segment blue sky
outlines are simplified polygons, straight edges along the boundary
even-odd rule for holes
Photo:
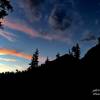
[[[43,63],[46,57],[49,56],[50,59],[54,59],[57,52],[60,52],[61,54],[62,55],[68,52],[68,48],[69,49],[78,42],[80,44],[81,50],[81,57],[85,54],[87,50],[96,44],[96,39],[100,34],[100,27],[99,29],[100,23],[100,0],[11,0],[11,3],[14,9],[14,11],[7,16],[3,21],[4,25],[4,30],[0,30],[0,65],[1,67],[0,72],[5,71],[14,71],[17,69],[21,70],[27,68],[31,58],[31,56],[37,47],[40,51],[40,60],[39,58],[40,63]]]

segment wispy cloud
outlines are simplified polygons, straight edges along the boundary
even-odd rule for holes
[[[33,59],[32,58],[32,55],[27,54],[22,52],[19,52],[15,50],[3,48],[0,48],[0,55],[9,55],[23,58],[29,60]],[[16,59],[2,58],[0,58],[0,61],[6,61],[11,62],[9,61],[14,62],[16,61]],[[46,58],[47,57],[41,56],[39,56],[39,63],[41,64],[45,62]]]
[[[5,22],[5,26],[6,26],[11,29],[15,29],[14,30],[22,32],[22,33],[27,35],[32,38],[33,37],[34,38],[38,37],[36,38],[40,38],[51,41],[51,40],[55,40],[59,41],[66,42],[70,43],[71,41],[70,37],[68,37],[63,34],[59,34],[51,33],[53,34],[46,32],[47,33],[37,31],[32,28],[28,26],[24,23],[18,22],[13,22],[9,20],[6,20]]]
[[[55,6],[52,11],[51,15],[49,17],[49,22],[51,26],[55,29],[60,30],[64,30],[70,27],[72,23],[72,19],[70,14],[69,13],[69,8],[67,12],[66,10],[68,9],[64,9],[66,8],[64,7],[68,5],[65,5],[70,3],[63,3],[65,4],[60,4]]]
[[[82,37],[81,41],[89,41],[96,40],[96,36],[91,32],[87,30],[87,32],[86,30]]]
[[[7,20],[6,20],[4,24],[6,26],[10,28],[18,31],[23,32],[31,37],[38,37],[38,33],[34,30],[25,24],[20,22],[14,22]]]
[[[16,62],[16,59],[15,59],[3,58],[0,57],[0,61],[9,62]]]
[[[15,18],[17,20],[13,21],[15,19],[13,18],[12,18],[9,20],[5,21],[5,26],[9,27],[9,28],[14,30],[19,31],[22,33],[27,35],[32,38],[40,38],[51,41],[54,40],[55,40],[68,43],[68,44],[72,42],[71,37],[66,36],[65,34],[71,34],[66,32],[67,33],[56,34],[58,30],[54,30],[54,28],[56,28],[60,30],[61,32],[63,29],[63,33],[67,29],[68,32],[68,29],[73,30],[71,27],[73,27],[71,26],[77,27],[81,25],[76,25],[81,22],[77,19],[80,19],[80,17],[75,9],[73,9],[73,6],[75,6],[74,1],[75,0],[62,0],[64,1],[58,0],[18,0],[17,5],[18,3],[18,8],[20,11],[21,13],[23,10],[23,15],[25,15],[24,17],[22,16],[20,21],[17,21],[18,17],[17,19],[15,15]],[[34,27],[30,27],[30,25],[34,25],[34,20],[39,19],[40,19],[42,13],[43,17],[42,16],[41,20],[37,20],[42,24],[42,19],[44,19],[47,23],[49,25],[44,27],[48,30],[48,28],[50,28],[48,32],[46,34],[42,34],[37,30],[34,29]],[[33,21],[32,22],[31,24],[28,20],[27,21],[25,16],[29,16],[29,19]],[[25,22],[24,24],[22,21],[23,19]],[[44,9],[47,7],[49,9]],[[53,31],[51,34],[51,30]],[[44,22],[43,25],[45,25]],[[40,28],[40,27],[41,26],[37,27]],[[45,29],[41,29],[44,30],[46,30]],[[74,26],[73,24],[74,22]],[[44,11],[41,11],[42,10]]]
[[[0,48],[0,55],[10,55],[14,56],[19,57],[30,60],[32,56],[21,52],[18,52],[15,50],[8,49],[4,48]]]
[[[35,20],[39,20],[41,18],[42,14],[42,4],[43,4],[45,0],[20,0],[18,3],[20,8],[22,8],[23,12],[24,10],[25,16],[30,20],[28,21],[33,22]]]
[[[51,33],[51,34],[46,32],[42,32],[41,34],[40,32],[40,37],[41,37],[50,41],[54,40],[67,43],[68,44],[73,44],[73,41],[71,40],[71,36],[69,35],[58,33],[60,34]]]
[[[9,41],[13,42],[14,41],[16,40],[17,36],[14,34],[5,30],[6,29],[0,29],[0,36],[1,36]],[[1,21],[3,25],[5,23],[5,19],[0,19],[0,23]]]
[[[7,38],[7,40],[12,42],[16,40],[16,35],[10,32],[6,32],[5,30],[0,30],[0,36],[4,37],[6,40]]]

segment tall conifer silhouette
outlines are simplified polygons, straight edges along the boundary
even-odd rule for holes
[[[39,55],[39,50],[37,48],[34,54],[33,53],[31,64],[30,62],[31,67],[30,65],[31,68],[36,67],[38,67],[38,61],[39,63],[38,59]]]

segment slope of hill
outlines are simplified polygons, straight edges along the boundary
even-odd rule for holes
[[[99,83],[100,75],[100,44],[97,45],[89,50],[81,61],[82,63],[84,73],[84,77],[86,80],[89,87],[91,87],[92,91],[94,89],[100,89],[100,81]]]
[[[100,44],[97,45],[89,50],[82,60],[84,62],[82,63],[93,65],[100,65],[100,60],[99,62],[100,54]]]

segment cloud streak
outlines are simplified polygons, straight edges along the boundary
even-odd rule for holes
[[[6,26],[9,28],[22,32],[23,32],[31,37],[38,37],[38,33],[34,30],[27,26],[26,24],[22,23],[22,24],[18,22],[14,22],[7,20],[6,20],[4,24]]]
[[[25,13],[25,16],[31,21],[29,22],[33,22],[33,20],[39,20],[41,18],[42,14],[42,4],[43,4],[45,0],[20,0],[19,3],[20,8],[22,8]]]
[[[0,58],[0,61],[9,62],[16,62],[16,59],[12,59],[6,58]]]
[[[88,42],[89,41],[96,40],[96,36],[92,33],[88,31],[85,33],[84,34],[81,40],[82,41],[87,41]]]
[[[32,58],[32,55],[27,54],[22,52],[19,52],[15,50],[3,48],[0,48],[0,55],[9,55],[18,57],[23,58],[29,60],[33,59]],[[0,58],[0,61],[13,62],[17,61],[15,60],[17,59],[12,59],[4,58]],[[45,62],[46,58],[47,57],[41,56],[39,56],[39,63],[41,64]]]
[[[51,40],[55,40],[65,42],[69,42],[67,43],[71,42],[71,41],[70,37],[68,37],[63,34],[59,34],[51,33],[51,34],[47,32],[46,33],[37,31],[31,28],[24,23],[17,22],[13,22],[9,20],[6,20],[4,24],[5,26],[11,29],[22,32],[22,33],[27,35],[32,38],[32,37],[35,38],[40,38],[51,41]]]
[[[72,44],[72,41],[69,35],[61,34],[62,33],[58,34],[52,33],[51,34],[46,32],[42,32],[41,34],[40,32],[40,36],[44,38],[45,39],[50,40],[48,41],[53,41],[54,40],[64,42],[70,44]]]
[[[64,30],[70,27],[72,23],[72,17],[71,19],[72,16],[68,13],[70,12],[65,10],[67,9],[64,7],[68,5],[65,4],[59,4],[55,6],[52,11],[50,16],[49,17],[49,24],[55,29],[60,30]]]
[[[32,56],[21,52],[18,52],[15,50],[8,49],[4,48],[0,48],[0,55],[10,55],[14,56],[19,57],[30,60]]]
[[[16,35],[10,32],[7,32],[3,30],[0,31],[0,36],[4,37],[6,40],[7,38],[7,40],[12,42],[16,40]]]

